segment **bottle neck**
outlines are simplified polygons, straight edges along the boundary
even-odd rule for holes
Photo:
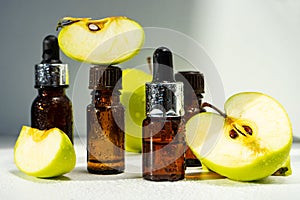
[[[65,90],[65,88],[63,87],[42,87],[44,88],[39,88],[38,91],[39,95],[42,96],[62,96],[66,95]]]
[[[96,108],[98,106],[106,106],[114,104],[116,104],[120,103],[120,93],[118,90],[117,92],[113,90],[94,90],[91,92],[92,98],[92,103],[95,104]]]
[[[202,99],[203,97],[201,93],[197,94],[193,93],[194,94],[188,94],[186,95],[184,100],[185,104],[185,107],[187,107],[200,108],[202,103]]]
[[[203,97],[201,93],[199,94],[192,93],[194,94],[186,95],[185,98],[185,103],[184,108],[185,106],[185,115],[184,117],[186,122],[193,116],[199,113],[207,111],[201,106],[202,104],[202,99]],[[189,98],[186,98],[187,97]]]

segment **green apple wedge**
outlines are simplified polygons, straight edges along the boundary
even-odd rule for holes
[[[133,68],[129,68],[123,70],[122,78],[123,86],[122,92],[120,98],[121,103],[125,106],[125,151],[140,153],[142,149],[142,121],[146,118],[145,109],[145,83],[152,81],[152,75],[149,74],[141,70]]]
[[[288,116],[281,104],[271,97],[265,94],[256,92],[243,92],[232,96],[225,102],[225,113],[224,113],[212,105],[207,103],[202,104],[213,108],[219,114],[210,112],[201,113],[193,117],[186,124],[187,142],[193,152],[201,161],[206,166],[213,171],[231,179],[241,181],[249,181],[258,180],[270,176],[287,162],[292,143],[292,127]]]
[[[85,62],[95,64],[114,64],[124,62],[139,53],[140,49],[144,43],[144,31],[141,25],[135,21],[124,16],[115,16],[101,19],[81,18],[65,17],[59,20],[57,27],[61,29],[58,35],[58,40],[61,50],[70,58],[81,62]]]
[[[73,145],[67,135],[58,128],[54,128],[47,130],[40,130],[26,126],[23,126],[20,133],[15,145],[14,150],[14,160],[16,165],[19,169],[21,171],[28,175],[41,178],[47,178],[56,177],[62,175],[71,171],[75,167],[76,161],[76,157]]]

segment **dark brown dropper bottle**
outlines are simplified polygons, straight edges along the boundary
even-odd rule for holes
[[[87,107],[87,166],[88,172],[96,174],[115,174],[122,173],[125,167],[124,160],[124,108],[120,102],[120,91],[122,88],[122,72],[120,68],[113,66],[95,66],[90,68],[89,89],[92,89],[92,102]]]
[[[38,96],[34,100],[32,104],[31,111],[31,126],[38,129],[43,130],[53,128],[55,127],[61,129],[68,136],[73,144],[73,124],[72,103],[66,95],[65,89],[69,87],[68,65],[62,63],[59,57],[59,48],[57,38],[52,35],[48,35],[43,41],[43,53],[42,57],[43,59],[40,64],[35,65],[35,88],[38,89]]]
[[[185,113],[184,118],[186,123],[192,116],[193,116],[201,112],[205,112],[205,109],[201,107],[204,90],[204,78],[203,74],[198,71],[180,71],[182,72],[178,72],[175,76],[175,79],[184,83],[184,103]],[[196,167],[201,166],[201,162],[198,160],[189,147],[188,147],[186,151],[185,160],[187,168],[188,167]]]
[[[173,71],[173,67],[172,54],[170,50],[164,47],[162,47],[155,50],[153,57],[153,79],[151,83],[146,83],[146,118],[143,122],[143,153],[142,157],[143,171],[143,175],[144,179],[155,181],[175,181],[183,179],[185,175],[184,153],[186,148],[185,139],[185,129],[182,117],[184,115],[183,102],[183,83],[179,82],[175,82]]]

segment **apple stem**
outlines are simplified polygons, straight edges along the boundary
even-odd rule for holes
[[[205,101],[202,105],[202,107],[209,107],[213,109],[219,113],[219,114],[225,118],[227,117],[227,115],[219,109],[211,104],[206,102]]]
[[[152,74],[152,70],[151,57],[147,57],[148,69],[149,67],[150,74]]]

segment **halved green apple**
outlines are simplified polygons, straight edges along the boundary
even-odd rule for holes
[[[76,159],[74,148],[70,140],[67,135],[58,128],[54,128],[47,130],[40,130],[26,126],[23,126],[14,148],[14,160],[17,167],[23,172],[31,176],[39,177],[44,178],[56,177],[69,172],[75,167]]]
[[[202,163],[210,169],[224,176],[234,180],[249,181],[261,179],[271,175],[287,162],[292,142],[292,127],[288,115],[282,106],[273,98],[264,94],[255,92],[247,92],[234,95],[227,100],[224,107],[225,114],[210,104],[203,104],[213,108],[220,113],[218,114],[209,112],[201,113],[191,118],[187,123],[186,129],[187,133],[187,142],[196,156],[200,159]]]
[[[58,28],[61,28],[58,37],[59,46],[64,53],[69,57],[77,61],[95,64],[114,64],[123,62],[131,58],[138,53],[144,42],[144,32],[142,26],[135,21],[123,16],[119,16],[117,17],[109,17],[102,19],[81,18],[65,17],[58,21]]]

